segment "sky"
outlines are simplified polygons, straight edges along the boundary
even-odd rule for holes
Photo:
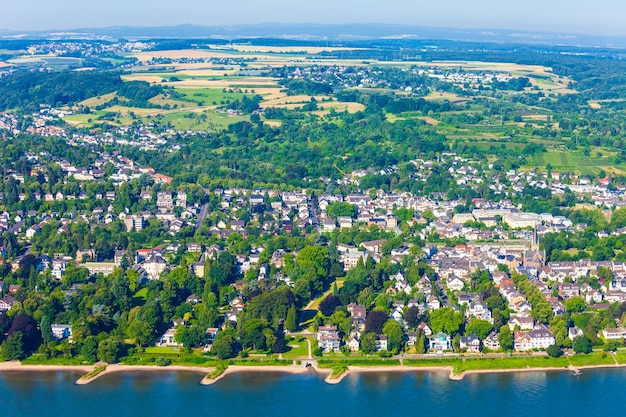
[[[0,15],[0,28],[15,31],[84,28],[97,28],[115,26],[165,26],[181,24],[214,25],[226,25],[271,23],[319,23],[323,24],[364,23],[390,23],[437,27],[495,29],[509,29],[586,34],[626,36],[626,26],[622,23],[626,12],[626,3],[622,0],[440,0],[315,0],[305,1],[283,0],[239,0],[233,1],[195,0],[4,0]]]

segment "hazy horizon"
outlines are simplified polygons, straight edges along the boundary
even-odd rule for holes
[[[457,0],[419,4],[405,0],[387,0],[384,4],[371,0],[346,0],[338,4],[329,0],[320,0],[314,3],[301,3],[295,8],[292,1],[276,0],[269,7],[259,2],[245,0],[224,4],[211,4],[198,0],[181,0],[175,4],[161,0],[138,0],[130,1],[114,0],[93,4],[78,0],[58,0],[54,2],[44,2],[40,0],[24,0],[4,5],[0,29],[9,31],[66,30],[85,28],[103,28],[115,26],[170,26],[188,24],[207,26],[273,23],[298,24],[390,24],[471,29],[504,29],[593,35],[626,36],[626,28],[621,21],[626,12],[626,4],[612,0],[599,0],[593,3],[580,0],[557,0],[550,2],[535,0],[505,6],[492,0],[476,0],[472,2]]]

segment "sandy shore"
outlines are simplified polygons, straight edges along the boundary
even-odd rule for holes
[[[220,375],[212,380],[206,377],[201,381],[201,385],[211,385],[228,375],[241,372],[279,372],[293,374],[305,374],[310,371],[303,365],[272,366],[251,366],[231,365]]]
[[[206,374],[212,372],[214,368],[210,367],[178,366],[180,365],[160,366],[138,365],[109,364],[111,365],[106,365],[106,369],[94,376],[89,378],[79,378],[75,383],[78,385],[85,385],[105,375],[119,372],[160,371],[179,371],[196,372]],[[94,369],[99,365],[95,365],[89,368],[89,372]]]
[[[94,369],[94,365],[24,365],[17,361],[11,361],[7,362],[0,362],[0,372],[9,371],[77,371],[87,373]]]
[[[325,381],[330,384],[337,384],[343,380],[346,377],[352,374],[365,373],[374,373],[397,372],[446,372],[452,374],[452,367],[415,367],[399,365],[395,366],[370,366],[366,367],[352,366],[348,366],[347,371],[335,378],[331,378],[330,372]],[[328,369],[318,369],[318,371],[331,371]]]

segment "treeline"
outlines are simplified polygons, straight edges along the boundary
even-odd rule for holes
[[[0,110],[17,109],[23,112],[37,112],[42,104],[54,107],[71,104],[96,96],[107,94],[120,89],[124,83],[121,79],[119,72],[92,72],[88,71],[76,72],[67,72],[47,73],[32,72],[28,73],[16,73],[0,79]]]
[[[318,95],[330,94],[334,91],[331,86],[325,83],[304,79],[287,79],[282,82],[282,84],[287,90],[287,95],[300,95],[300,94],[313,96]]]
[[[426,114],[430,111],[437,112],[443,112],[453,110],[453,106],[449,102],[439,103],[428,101],[422,98],[418,98],[399,96],[392,94],[373,94],[361,92],[357,90],[344,90],[335,95],[339,101],[358,102],[374,109],[380,109],[389,113],[398,114],[403,112],[418,111]]]

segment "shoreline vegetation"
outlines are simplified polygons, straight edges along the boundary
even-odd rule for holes
[[[459,381],[468,375],[491,373],[560,371],[574,372],[586,369],[617,368],[626,367],[626,353],[613,354],[595,353],[587,355],[578,355],[555,358],[544,356],[523,356],[496,358],[466,357],[419,359],[374,359],[358,360],[324,359],[304,361],[256,361],[245,364],[233,364],[228,361],[214,362],[210,366],[178,365],[159,366],[155,365],[138,365],[97,363],[93,365],[41,364],[23,364],[18,361],[0,362],[0,372],[25,371],[72,371],[84,374],[74,382],[78,385],[88,384],[105,375],[122,372],[161,371],[177,371],[194,372],[205,374],[199,384],[210,386],[230,374],[254,372],[279,372],[291,374],[304,374],[309,373],[321,376],[327,384],[337,384],[350,375],[362,373],[407,372],[447,372],[450,380]]]

